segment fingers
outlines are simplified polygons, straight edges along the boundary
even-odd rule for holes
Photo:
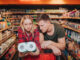
[[[23,54],[26,56],[30,54],[28,53]]]
[[[61,52],[57,52],[59,51],[53,53],[57,56],[61,55]]]
[[[61,52],[57,52],[56,54],[57,56],[61,55]]]
[[[40,52],[38,48],[37,49],[35,52],[30,52],[31,57],[32,56],[36,56],[39,55]]]
[[[28,53],[23,53],[19,52],[19,57],[24,57],[30,54],[27,52]]]
[[[53,53],[57,56],[61,55],[61,51],[60,50],[56,48],[57,49],[53,49]]]
[[[23,53],[19,53],[19,57],[24,57],[24,54]]]
[[[49,44],[43,44],[45,43],[41,44],[41,48],[46,49]]]

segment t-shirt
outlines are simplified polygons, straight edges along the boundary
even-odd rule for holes
[[[46,41],[50,40],[56,42],[57,43],[58,42],[58,38],[61,38],[65,36],[65,32],[63,27],[56,23],[52,23],[54,24],[54,29],[53,27],[54,31],[54,34],[51,36],[50,36],[46,33],[42,34],[44,35],[44,40]],[[47,52],[51,53],[53,51],[50,49],[45,49],[44,52],[47,53]]]

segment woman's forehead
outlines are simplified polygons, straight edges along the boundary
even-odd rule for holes
[[[29,19],[27,19],[23,21],[25,22],[23,23],[31,23],[33,22]]]

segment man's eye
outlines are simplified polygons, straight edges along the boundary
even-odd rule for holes
[[[32,23],[29,24],[32,25]]]

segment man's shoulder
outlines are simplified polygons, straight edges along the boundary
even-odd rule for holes
[[[53,23],[55,27],[57,30],[64,29],[61,25],[57,23]]]
[[[55,27],[60,27],[61,25],[57,23],[53,23]]]

